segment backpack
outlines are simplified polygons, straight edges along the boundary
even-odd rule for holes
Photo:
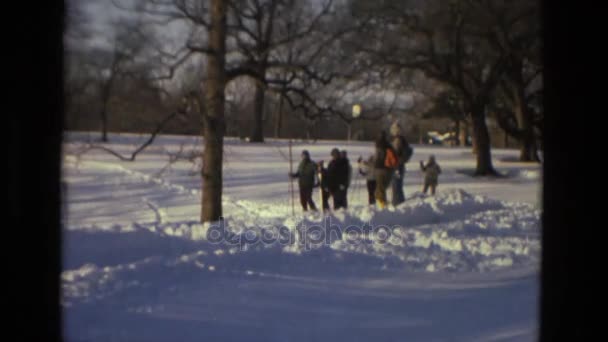
[[[413,154],[413,148],[408,144],[406,148],[405,148],[403,152],[404,154],[403,159],[405,163],[409,162]]]
[[[392,148],[388,148],[386,151],[384,166],[390,169],[394,169],[398,167],[398,160],[396,155]]]
[[[400,137],[402,145],[401,154],[401,160],[405,163],[407,163],[411,158],[413,154],[413,149],[409,143],[407,142],[403,136]]]

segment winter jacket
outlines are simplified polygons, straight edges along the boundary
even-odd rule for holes
[[[326,168],[322,168],[319,166],[317,170],[317,175],[319,182],[320,187],[323,189],[327,189],[328,187],[328,181],[327,170]]]
[[[375,158],[374,167],[377,169],[387,169],[386,165],[385,167],[386,151],[388,149],[392,149],[394,152],[394,149],[390,146],[389,145],[386,149],[376,148],[376,152],[374,158]]]
[[[352,178],[353,170],[349,160],[347,159],[345,159],[347,164],[348,169],[347,178],[347,187],[350,187],[352,180]]]
[[[328,166],[326,175],[328,188],[329,188],[330,192],[334,192],[340,189],[341,187],[345,189],[348,184],[348,161],[342,158],[338,158],[331,161]]]
[[[403,136],[399,135],[400,136],[396,136],[392,137],[391,144],[398,158],[400,166],[406,162],[405,157],[406,159],[406,152],[408,148],[409,150],[409,145],[405,138]]]
[[[406,162],[406,157],[407,151],[410,147],[408,142],[402,134],[402,129],[398,122],[396,122],[391,125],[390,130],[391,135],[390,142],[398,158],[400,166]]]
[[[421,169],[425,174],[425,183],[430,184],[436,184],[438,181],[438,177],[441,172],[441,168],[440,167],[436,162],[430,163],[429,162],[426,166],[422,161],[420,163]]]
[[[359,164],[359,172],[361,175],[366,177],[366,180],[370,181],[371,180],[375,180],[375,169],[374,165],[375,161],[374,157],[371,157],[369,160],[365,161],[361,161]]]
[[[294,178],[298,178],[298,184],[300,188],[311,188],[315,185],[316,165],[314,162],[309,159],[305,159],[300,162],[297,171],[293,176]]]

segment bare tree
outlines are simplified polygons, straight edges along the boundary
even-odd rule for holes
[[[94,71],[91,67],[90,55],[84,54],[81,45],[93,35],[88,24],[90,19],[80,3],[68,2],[66,10],[66,28],[64,34],[64,89],[65,103],[66,107],[64,111],[71,120],[66,120],[66,126],[69,127],[75,123],[79,123],[81,118],[80,115],[68,115],[74,112],[79,113],[84,105],[84,100],[94,87],[95,83]]]
[[[499,12],[502,9],[494,7],[491,3],[487,6],[494,14],[497,19],[494,41],[497,48],[501,49],[508,56],[505,71],[505,77],[501,80],[499,88],[496,92],[496,100],[493,109],[496,113],[503,129],[521,142],[520,161],[539,161],[535,131],[535,115],[533,103],[538,100],[539,92],[543,89],[539,81],[542,75],[542,66],[540,62],[540,15],[539,10],[540,4],[536,1],[522,1],[511,5],[508,10],[514,14],[507,16]]]
[[[227,6],[227,0],[211,0],[209,32],[209,48],[212,52],[207,55],[207,63],[205,91],[206,111],[204,115],[203,136],[205,137],[202,176],[203,180],[202,191],[202,197],[201,222],[216,221],[222,217],[222,190],[223,140],[225,128],[224,117],[224,108],[225,102],[224,93],[227,81],[225,64],[226,52]]]
[[[264,138],[263,129],[264,95],[269,87],[281,88],[284,96],[287,90],[287,85],[293,85],[306,78],[327,84],[332,81],[335,74],[320,70],[320,64],[324,64],[325,51],[330,49],[339,38],[347,33],[357,29],[355,24],[336,21],[338,8],[332,0],[328,0],[316,5],[308,1],[286,0],[232,0],[230,7],[229,39],[233,43],[237,57],[232,64],[228,73],[230,80],[245,74],[255,79],[255,89],[252,132],[250,138],[250,142],[262,142]]]
[[[169,57],[176,60],[168,68],[168,73],[157,77],[161,79],[172,79],[176,70],[194,55],[199,54],[205,54],[206,64],[200,86],[196,91],[192,92],[188,102],[196,107],[195,111],[201,114],[203,125],[204,149],[203,153],[202,182],[201,222],[210,222],[220,220],[222,216],[222,183],[223,149],[225,129],[225,91],[228,80],[226,66],[226,58],[227,52],[226,45],[228,0],[210,0],[208,8],[204,2],[182,0],[164,1],[149,0],[138,8],[139,12],[154,15],[169,21],[179,20],[191,24],[191,34],[188,38],[184,48]],[[194,40],[197,32],[199,40]],[[204,97],[198,96],[202,93]]]
[[[189,0],[145,0],[136,8],[130,8],[118,3],[117,7],[142,13],[150,18],[150,23],[164,25],[176,21],[185,23],[190,31],[182,47],[172,54],[160,53],[172,61],[163,75],[159,75],[158,79],[172,79],[176,70],[194,55],[203,54],[208,61],[203,82],[205,97],[201,107],[205,145],[203,160],[203,194],[201,220],[205,222],[218,220],[221,216],[223,137],[225,133],[225,88],[230,81],[242,76],[248,76],[260,83],[280,88],[283,95],[288,92],[297,93],[309,103],[313,103],[312,98],[301,89],[302,83],[319,82],[327,84],[336,76],[325,70],[322,77],[313,64],[330,43],[350,29],[340,29],[327,36],[317,28],[322,15],[333,1],[329,0],[321,13],[313,15],[312,19],[298,14],[300,9],[295,7],[300,1],[229,1],[213,0],[209,2]],[[285,59],[285,47],[296,42],[301,54],[291,54],[291,61]],[[294,23],[286,22],[282,29],[274,24],[276,18],[298,18],[303,21]],[[261,92],[258,92],[256,109],[259,113],[263,107]],[[314,109],[322,114],[329,113],[328,109],[317,104]],[[284,79],[274,79],[277,74],[285,75]],[[301,25],[305,19],[309,20],[307,25]],[[258,132],[252,140],[259,140]],[[243,8],[236,4],[248,4]],[[279,34],[275,35],[275,25]],[[312,106],[302,106],[309,110]]]
[[[113,22],[109,47],[92,45],[89,41],[91,37],[100,37],[98,32],[87,26],[87,18],[84,11],[76,4],[72,4],[72,24],[66,34],[67,77],[65,86],[68,104],[73,105],[83,98],[95,93],[98,97],[95,102],[100,103],[97,108],[100,126],[101,139],[104,143],[108,141],[109,119],[112,101],[117,100],[122,91],[128,91],[130,96],[122,96],[122,105],[128,102],[131,104],[149,102],[153,97],[156,104],[160,102],[160,94],[165,91],[149,78],[153,62],[145,52],[146,46],[145,34],[140,31],[139,22],[137,17],[129,19],[119,19]],[[77,117],[83,114],[77,112],[72,114]]]
[[[377,19],[385,24],[373,32],[379,44],[363,48],[379,63],[392,66],[397,69],[410,68],[421,70],[428,76],[444,83],[460,93],[463,101],[465,111],[472,121],[477,161],[476,175],[496,175],[491,158],[489,133],[486,124],[487,107],[492,101],[492,96],[505,72],[508,62],[508,54],[498,46],[494,29],[502,15],[504,21],[513,24],[513,17],[518,15],[509,9],[508,4],[497,0],[472,1],[460,0],[451,1],[447,4],[442,1],[382,1],[380,6],[372,7]],[[378,39],[381,35],[383,40]]]

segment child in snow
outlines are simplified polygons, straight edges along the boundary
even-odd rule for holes
[[[424,184],[423,192],[426,194],[429,187],[431,188],[431,194],[435,195],[436,188],[438,184],[438,176],[441,172],[440,166],[437,163],[434,155],[431,155],[426,165],[425,166],[423,161],[420,161],[421,170],[425,173]]]
[[[375,161],[373,154],[367,160],[363,160],[360,156],[358,160],[359,168],[359,174],[366,177],[366,182],[368,194],[368,203],[373,206],[375,203],[376,177],[375,179],[374,167]]]

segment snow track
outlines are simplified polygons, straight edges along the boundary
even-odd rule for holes
[[[67,341],[191,341],[210,340],[301,341],[319,340],[496,341],[530,341],[535,339],[537,273],[540,259],[540,211],[537,205],[514,196],[524,190],[523,198],[533,198],[538,188],[538,170],[510,164],[509,179],[496,181],[471,179],[456,171],[470,165],[460,150],[432,149],[444,171],[436,197],[415,192],[421,175],[412,169],[406,177],[406,203],[382,211],[364,204],[366,193],[352,191],[349,210],[329,214],[297,212],[292,218],[285,172],[289,166],[276,150],[283,143],[274,141],[268,146],[250,146],[228,141],[225,185],[223,235],[219,242],[210,237],[210,232],[218,231],[219,223],[200,225],[200,180],[189,163],[177,163],[160,176],[157,172],[167,160],[162,148],[153,148],[141,154],[135,163],[121,162],[102,153],[87,154],[79,160],[69,154],[64,157],[64,181],[67,185],[67,213],[64,230],[64,270],[61,276]],[[299,145],[317,156],[336,144]],[[182,142],[179,137],[161,137],[157,143],[173,149]],[[349,145],[350,156],[366,155],[369,145]],[[130,136],[116,138],[116,148],[128,150]],[[425,148],[416,148],[417,157],[424,158]],[[509,198],[497,198],[487,194],[506,194]]]

